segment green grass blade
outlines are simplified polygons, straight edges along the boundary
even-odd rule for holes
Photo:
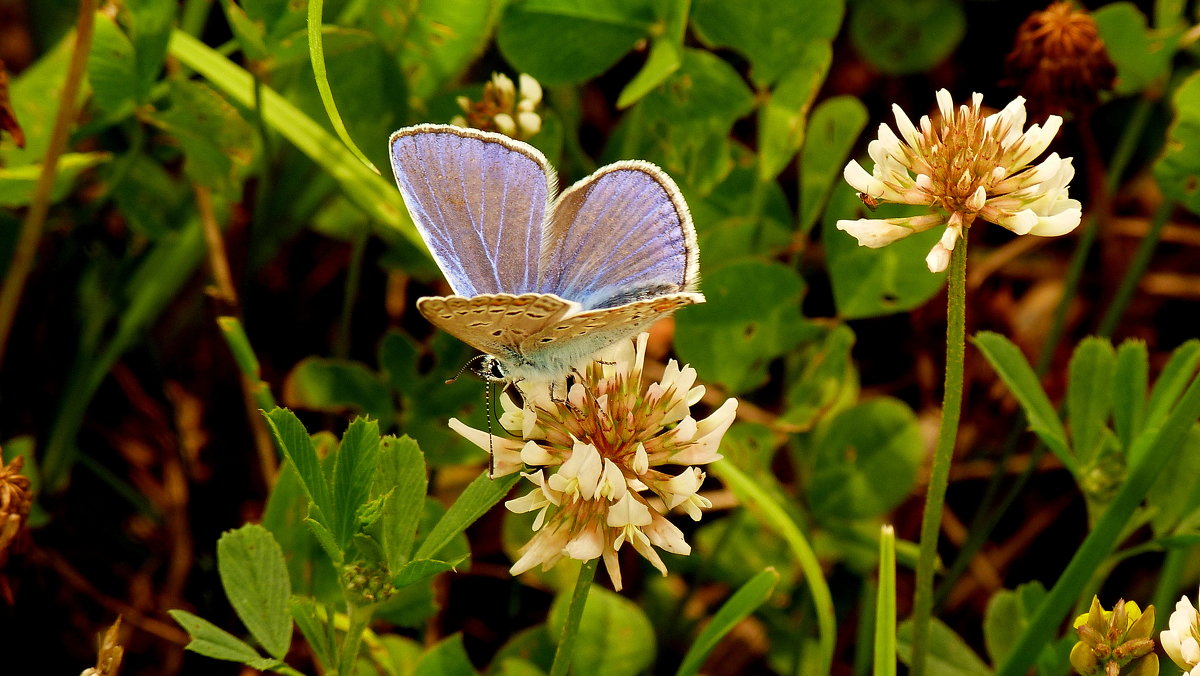
[[[727,460],[722,460],[710,465],[712,470],[734,493],[745,505],[755,507],[764,522],[783,537],[793,552],[805,576],[817,615],[819,647],[822,667],[819,673],[828,674],[832,668],[836,637],[836,621],[831,594],[816,555],[804,534],[782,506],[775,501],[756,481],[744,473],[735,465]]]
[[[309,52],[315,78],[315,82],[327,114],[338,136],[349,150],[365,165],[376,174],[382,174],[358,147],[349,134],[337,109],[328,80],[323,48],[323,41],[321,33],[323,8],[323,0],[309,0],[308,11],[308,25],[307,32]]]
[[[513,474],[491,480],[485,471],[471,483],[451,506],[430,532],[413,557],[415,559],[433,559],[444,546],[503,498],[520,478],[520,474]]]
[[[897,651],[895,551],[895,534],[891,525],[881,527],[879,571],[875,614],[876,618],[874,642],[874,661],[873,676],[895,676],[897,672]]]
[[[767,568],[756,575],[740,587],[721,607],[697,637],[685,656],[675,676],[691,676],[698,673],[708,655],[722,638],[740,622],[766,601],[772,593],[780,577],[775,568]]]

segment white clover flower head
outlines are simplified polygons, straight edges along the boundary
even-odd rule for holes
[[[1026,115],[1023,97],[1017,97],[1001,111],[985,116],[981,111],[982,94],[973,94],[971,104],[954,108],[950,93],[943,88],[936,93],[941,118],[936,123],[924,115],[916,127],[900,106],[892,105],[898,134],[885,124],[880,125],[877,139],[868,144],[868,153],[875,164],[870,173],[852,159],[843,172],[847,182],[872,202],[891,202],[931,207],[932,213],[903,218],[839,220],[836,226],[857,239],[860,245],[878,248],[914,233],[944,226],[946,230],[925,261],[931,272],[945,270],[955,245],[977,217],[1018,233],[1051,236],[1065,234],[1079,225],[1082,205],[1068,196],[1068,185],[1075,172],[1071,160],[1053,153],[1037,164],[1030,164],[1044,152],[1062,125],[1062,118],[1051,115],[1043,126],[1035,124],[1025,130]]]
[[[1160,642],[1164,650],[1174,663],[1190,676],[1200,676],[1200,615],[1188,597],[1184,596],[1177,602],[1175,610],[1169,618],[1169,628],[1160,633]]]
[[[463,113],[454,117],[450,123],[459,126],[499,132],[517,139],[527,139],[537,134],[542,128],[542,119],[537,110],[542,100],[543,93],[540,84],[529,74],[520,74],[517,85],[504,73],[494,73],[490,81],[485,83],[481,99],[476,102],[465,96],[458,96],[456,101]]]
[[[675,508],[697,521],[712,502],[699,493],[707,474],[698,467],[722,458],[717,451],[721,438],[734,420],[738,401],[732,398],[699,422],[690,415],[690,408],[703,394],[694,370],[671,361],[659,382],[643,383],[643,368],[648,335],[644,333],[598,354],[585,366],[563,400],[550,397],[548,383],[521,383],[524,409],[505,397],[501,424],[516,438],[493,436],[451,420],[451,428],[482,449],[493,451],[496,477],[530,468],[523,476],[536,486],[528,493],[505,503],[515,513],[536,512],[533,535],[510,570],[514,576],[538,566],[548,569],[564,556],[579,560],[602,558],[616,589],[622,587],[617,551],[627,543],[665,575],[667,568],[655,548],[682,555],[691,552],[682,532],[663,516]]]

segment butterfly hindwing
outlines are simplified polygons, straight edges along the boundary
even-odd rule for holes
[[[640,161],[623,161],[608,165],[564,191],[557,201],[543,237],[540,290],[579,302],[586,309],[612,307],[668,294],[694,291],[698,281],[698,251],[694,227],[687,206],[675,183],[655,165]]]
[[[531,146],[498,134],[447,125],[426,124],[402,129],[393,134],[388,145],[396,180],[413,220],[455,294],[468,297],[483,294],[521,294],[537,290],[544,224],[548,201],[556,186],[555,175],[543,155]]]
[[[538,294],[489,294],[466,298],[459,296],[419,298],[417,308],[430,322],[474,347],[486,353],[503,357],[518,353],[529,338],[540,333],[562,320],[564,316],[578,312],[579,305],[552,295]]]
[[[615,342],[640,332],[658,320],[687,305],[705,301],[700,293],[677,293],[615,307],[581,312],[567,315],[526,340],[521,346],[522,354],[553,347],[586,356]],[[576,347],[566,347],[570,343]]]

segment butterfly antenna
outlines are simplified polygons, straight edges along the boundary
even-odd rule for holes
[[[469,368],[474,364],[484,359],[488,355],[480,354],[468,360],[452,378],[446,380],[444,384],[452,384]]]
[[[495,384],[485,380],[485,393],[484,391],[485,412],[487,420],[489,447],[489,464],[488,475],[490,479],[495,479],[495,457],[493,444],[494,438],[492,434],[492,413],[493,409],[492,400],[492,396],[494,396]]]

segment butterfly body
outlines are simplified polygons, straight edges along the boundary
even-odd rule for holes
[[[389,145],[398,187],[422,236],[456,295],[419,298],[417,308],[430,322],[494,358],[503,380],[556,380],[597,351],[638,332],[682,306],[705,300],[698,290],[698,251],[690,215],[673,181],[652,164],[627,160],[603,167],[554,198],[557,179],[544,157],[533,147],[497,134],[443,125],[419,125],[394,132]]]

